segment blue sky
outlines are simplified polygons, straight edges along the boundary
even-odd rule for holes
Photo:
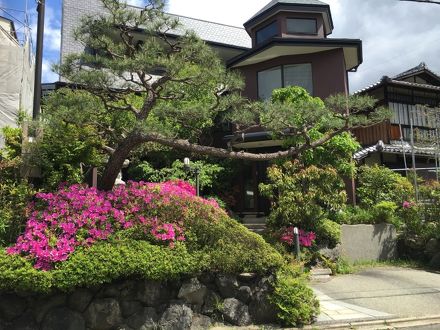
[[[384,75],[392,76],[417,65],[421,62],[425,62],[432,71],[440,73],[440,6],[392,0],[322,0],[331,6],[335,30],[330,37],[337,38],[357,38],[363,40],[363,53],[364,61],[357,72],[349,74],[351,92],[363,88],[377,81]],[[171,13],[233,25],[239,26],[270,1],[268,0],[224,0],[220,1],[208,0],[168,0],[167,10]],[[46,11],[43,71],[43,81],[50,82],[58,80],[58,76],[50,71],[51,64],[59,61],[61,17],[61,0],[46,0]],[[30,22],[35,45],[36,21],[37,17],[35,0],[0,0],[0,8],[8,8],[6,13],[0,9],[0,15],[7,17],[9,13],[21,22],[25,21],[23,11],[27,3]],[[144,0],[128,0],[131,4],[142,6]],[[17,29],[22,32],[23,28],[21,23],[16,22]]]
[[[59,60],[59,56],[61,36],[61,0],[46,0],[45,27],[44,41],[43,78],[43,82],[53,82],[58,80],[58,75],[52,72],[51,71],[51,63],[57,63]],[[0,0],[0,15],[12,19],[11,14],[15,22],[15,26],[18,31],[18,37],[23,38],[25,18],[24,12],[27,10],[32,37],[34,46],[36,42],[37,18],[36,6],[37,7],[35,0]]]

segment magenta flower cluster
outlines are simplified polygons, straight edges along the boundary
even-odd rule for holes
[[[79,246],[88,246],[98,241],[107,240],[113,234],[119,231],[134,229],[137,233],[141,232],[148,239],[157,244],[167,244],[173,248],[175,241],[185,241],[185,232],[184,216],[189,204],[194,202],[219,207],[214,200],[206,200],[195,196],[195,189],[188,183],[181,181],[169,181],[162,183],[129,182],[126,186],[119,186],[109,192],[101,192],[96,189],[78,185],[62,188],[54,193],[40,193],[36,195],[36,201],[29,206],[29,215],[25,231],[17,240],[15,245],[6,250],[11,254],[20,254],[34,260],[34,268],[46,270],[51,269],[55,263],[65,261],[75,250]]]
[[[414,204],[416,203],[408,201],[404,201],[402,205],[402,206],[404,209],[408,209],[416,205]]]
[[[316,238],[316,236],[314,232],[305,232],[305,231],[301,229],[300,228],[298,232],[299,234],[299,240],[300,246],[310,247],[313,243]],[[290,246],[295,245],[294,226],[284,228],[281,232],[280,241]]]

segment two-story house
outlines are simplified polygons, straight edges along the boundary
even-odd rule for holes
[[[273,90],[281,87],[297,85],[303,87],[314,96],[325,98],[333,94],[342,93],[348,94],[348,72],[355,71],[362,62],[362,44],[360,40],[328,38],[334,27],[329,5],[317,0],[273,0],[244,23],[244,28],[235,27],[182,16],[177,16],[183,27],[194,31],[217,52],[229,69],[240,71],[245,80],[244,95],[253,100],[269,98]],[[265,178],[267,164],[242,162],[242,174],[237,178],[240,194],[236,211],[242,214],[262,214],[268,211],[267,203],[259,197],[258,184]],[[89,51],[74,40],[72,31],[79,23],[82,16],[103,12],[99,0],[63,0],[61,59],[68,54]],[[258,131],[242,135],[240,139],[236,139],[229,146],[235,149],[260,151],[280,148],[280,141],[273,141],[266,132]],[[169,33],[177,35],[182,31],[176,30]]]
[[[407,169],[412,169],[414,164],[418,174],[428,178],[436,178],[436,167],[438,167],[440,134],[440,76],[429,69],[426,64],[422,62],[417,66],[399,74],[391,78],[386,76],[376,83],[363,89],[357,93],[372,96],[378,100],[380,105],[387,106],[393,112],[390,120],[373,127],[356,130],[355,135],[365,149],[358,152],[355,156],[358,161],[368,164],[382,164],[404,174]]]

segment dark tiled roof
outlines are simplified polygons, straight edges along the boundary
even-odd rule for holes
[[[434,76],[440,80],[440,76],[439,76],[432,71],[428,68],[425,62],[422,62],[417,66],[401,73],[393,77],[392,79],[399,80],[406,77],[414,75],[418,73],[425,72],[427,72]]]
[[[359,161],[367,157],[369,154],[377,152],[383,150],[384,146],[384,145],[383,141],[379,140],[377,144],[363,149],[353,154],[353,159],[357,161]]]
[[[410,87],[440,91],[440,86],[431,85],[427,84],[414,83],[405,81],[403,81],[392,79],[386,76],[384,76],[381,80],[362,89],[355,92],[354,94],[360,94],[371,90],[381,86],[386,83],[405,87]]]
[[[430,70],[424,62],[421,62],[419,65],[403,72],[391,78],[387,76],[383,76],[381,80],[353,93],[355,94],[359,94],[376,88],[381,86],[382,84],[386,83],[401,86],[419,88],[427,89],[431,90],[440,91],[440,86],[433,85],[429,84],[423,84],[404,81],[402,79],[419,73],[426,72],[440,81],[440,76]]]
[[[404,152],[409,155],[412,151],[411,145],[407,142],[395,141],[391,141],[390,144],[385,144],[380,140],[377,144],[363,149],[357,152],[353,155],[353,159],[359,161],[365,158],[370,154],[377,152],[389,153],[396,154],[396,153],[400,154]],[[434,147],[428,146],[414,145],[414,151],[415,155],[420,156],[430,156],[435,155],[436,152]]]
[[[272,1],[267,4],[267,5],[260,9],[261,10],[249,19],[250,20],[259,15],[260,15],[274,6],[278,4],[289,5],[301,5],[308,6],[306,5],[321,6],[327,6],[327,4],[321,1],[315,0],[272,0]]]
[[[278,4],[286,4],[303,5],[307,6],[308,5],[315,5],[313,6],[322,5],[327,6],[327,4],[321,1],[317,0],[273,0],[269,3],[253,16],[249,19],[249,21],[256,17],[260,15],[274,6]]]
[[[411,145],[407,142],[403,142],[403,144],[399,141],[391,141],[391,143],[389,144],[385,144],[384,147],[383,152],[388,153],[403,153],[404,150],[406,154],[410,154],[412,151]],[[414,153],[417,155],[426,155],[430,156],[435,155],[436,152],[435,147],[429,146],[425,146],[415,145],[414,148]]]

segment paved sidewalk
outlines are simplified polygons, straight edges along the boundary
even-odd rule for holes
[[[316,295],[320,302],[320,307],[321,313],[318,317],[316,325],[320,325],[337,322],[347,321],[381,320],[391,318],[393,317],[393,315],[383,312],[351,304],[336,300],[322,293],[321,291],[314,289]]]
[[[381,267],[364,270],[358,273],[349,275],[337,276],[327,283],[313,283],[312,287],[335,300],[340,304],[346,303],[390,314],[398,318],[430,316],[433,315],[440,315],[440,273],[411,269],[392,267]],[[324,299],[324,307],[326,303]]]
[[[369,329],[440,329],[440,273],[427,271],[394,267],[384,267],[382,268],[372,268],[353,274],[334,277],[330,281],[323,283],[312,283],[311,285],[320,301],[321,311],[316,323],[305,329]]]

